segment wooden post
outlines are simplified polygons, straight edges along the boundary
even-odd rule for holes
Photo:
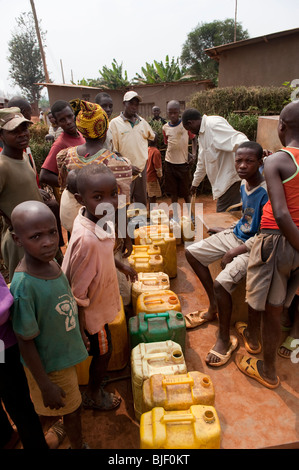
[[[234,31],[234,42],[236,42],[236,35],[237,19],[237,0],[235,0],[235,16]]]
[[[40,33],[39,28],[38,21],[35,8],[34,1],[35,0],[30,0],[31,5],[34,18],[36,31],[38,39],[39,45],[40,50],[44,68],[45,77],[45,81],[46,83],[50,83],[49,76],[47,69],[46,61],[42,42]]]

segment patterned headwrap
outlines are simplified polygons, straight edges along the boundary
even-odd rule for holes
[[[108,117],[105,111],[102,109],[100,105],[82,100],[73,100],[71,104],[76,116],[76,124],[77,128],[85,138],[95,139],[104,137],[108,129],[109,123]],[[78,105],[80,105],[80,109],[78,112]]]

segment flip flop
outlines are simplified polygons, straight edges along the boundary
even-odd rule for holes
[[[64,428],[62,420],[58,420],[53,426],[52,425],[49,429],[46,434],[46,435],[50,433],[54,434],[57,439],[58,439],[58,443],[57,447],[59,447],[62,443],[64,440],[66,436],[66,432]]]
[[[220,359],[220,361],[214,363],[206,361],[207,365],[211,366],[212,367],[218,367],[223,365],[227,363],[231,357],[233,352],[237,348],[238,344],[238,339],[234,336],[230,336],[230,345],[228,350],[226,354],[222,354],[216,351],[212,348],[209,352],[208,354],[212,354],[214,355]]]
[[[94,409],[100,411],[110,411],[115,409],[118,408],[121,402],[121,398],[116,396],[117,400],[114,404],[111,402],[111,400],[109,404],[107,399],[108,395],[114,395],[109,393],[102,390],[103,396],[103,400],[101,403],[97,403],[96,401],[92,399],[84,392],[82,395],[82,403],[84,407],[85,408],[90,409]]]
[[[209,311],[206,308],[206,310],[197,311],[189,313],[186,315],[185,316],[186,328],[194,328],[212,320],[208,320],[202,316]]]
[[[243,339],[245,348],[247,351],[248,352],[252,354],[258,354],[261,352],[262,348],[261,344],[259,342],[259,347],[256,349],[252,349],[249,345],[246,337],[244,333],[244,331],[247,327],[247,323],[239,321],[241,322],[235,322],[235,328],[240,337]]]
[[[278,355],[284,358],[289,359],[290,359],[291,354],[287,355],[283,354],[280,350],[281,347],[283,347],[288,350],[292,353],[293,351],[297,349],[299,341],[299,339],[297,340],[294,338],[290,336],[287,336],[287,337],[283,343],[281,345],[277,351]],[[295,341],[293,346],[292,347],[292,342]]]
[[[272,384],[266,381],[258,372],[257,363],[259,359],[251,357],[245,355],[237,354],[236,357],[235,362],[240,371],[249,377],[257,381],[264,386],[270,389],[274,389],[278,387],[280,383],[279,377],[277,377],[277,384]]]

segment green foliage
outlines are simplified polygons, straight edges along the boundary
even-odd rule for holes
[[[235,112],[240,112],[244,114],[271,115],[276,114],[280,114],[281,110],[290,99],[290,90],[285,87],[249,87],[241,86],[237,87],[214,88],[194,94],[187,106],[198,109],[202,113],[210,115],[219,115],[226,117]]]
[[[245,134],[248,138],[248,140],[255,141],[256,141],[258,119],[258,115],[243,115],[235,113],[230,113],[226,118],[233,128]]]
[[[16,19],[17,25],[17,32],[13,33],[12,37],[8,44],[9,53],[8,60],[10,63],[9,73],[14,85],[19,86],[23,93],[30,103],[36,102],[40,99],[42,87],[34,84],[45,80],[42,60],[37,37],[35,27],[33,15],[32,13],[23,13]],[[46,33],[41,32],[42,39]]]
[[[218,63],[207,55],[204,51],[209,48],[229,43],[234,42],[234,33],[235,25],[233,19],[227,19],[223,21],[215,21],[208,23],[201,23],[192,31],[188,35],[182,49],[181,60],[183,66],[187,68],[189,73],[196,76],[201,79],[210,79],[217,83],[218,71]],[[240,23],[237,23],[236,28],[236,41],[249,38],[248,31],[243,29]]]
[[[151,120],[148,121],[154,132],[156,132],[158,136],[158,140],[157,145],[160,151],[165,151],[165,146],[164,142],[163,129],[162,131],[163,124],[161,121]]]
[[[48,133],[48,127],[44,123],[38,122],[30,127],[30,141],[29,145],[35,162],[38,174],[40,173],[41,167],[51,148],[51,143],[45,141],[45,137]]]
[[[174,56],[170,62],[168,54],[165,60],[165,65],[162,61],[160,62],[156,61],[152,64],[146,63],[145,67],[141,68],[143,76],[137,73],[133,80],[134,82],[139,84],[144,83],[154,83],[169,82],[189,79],[190,77],[186,77],[186,69],[180,67],[179,61],[178,57],[175,61]]]

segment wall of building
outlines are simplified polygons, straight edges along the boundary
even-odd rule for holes
[[[236,86],[240,85],[249,86],[281,86],[286,81],[291,81],[299,77],[299,33],[287,36],[274,38],[266,42],[258,42],[237,47],[221,51],[219,65],[219,87]]]
[[[171,100],[178,100],[181,105],[181,112],[185,109],[190,98],[194,93],[213,87],[213,83],[209,80],[200,81],[174,82],[150,85],[141,85],[133,86],[125,90],[107,90],[111,96],[113,101],[113,115],[118,115],[123,108],[123,94],[130,89],[135,91],[143,98],[139,108],[139,114],[145,118],[152,117],[151,108],[155,105],[160,107],[162,116],[166,116],[166,109],[167,103]],[[64,100],[69,101],[76,98],[85,99],[83,100],[94,102],[96,95],[101,91],[106,91],[97,88],[89,87],[82,87],[74,85],[65,85],[47,84],[50,106],[57,100]]]

